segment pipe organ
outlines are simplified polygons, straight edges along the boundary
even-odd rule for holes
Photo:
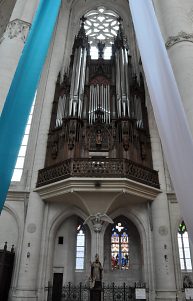
[[[99,54],[98,59],[92,59],[90,55],[90,44],[85,32],[84,25],[85,20],[83,16],[81,26],[78,34],[74,40],[70,64],[68,70],[63,77],[59,74],[56,84],[47,149],[45,167],[47,167],[68,159],[103,158],[119,158],[128,159],[147,167],[152,167],[151,150],[147,118],[147,112],[145,102],[145,92],[142,74],[137,76],[133,72],[138,69],[133,64],[129,49],[128,43],[125,37],[121,22],[120,23],[118,33],[112,45],[112,54],[111,59],[107,60],[103,58],[103,51],[106,44],[98,43],[98,50]]]

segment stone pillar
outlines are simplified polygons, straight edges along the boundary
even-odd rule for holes
[[[91,239],[91,261],[92,263],[95,259],[95,255],[97,254],[99,255],[99,259],[102,265],[103,265],[104,257],[104,244],[103,231],[101,231],[102,229],[99,231],[98,231],[93,227],[92,226]]]
[[[22,251],[21,259],[20,268],[17,286],[16,292],[14,294],[13,300],[28,300],[30,297],[30,300],[37,300],[36,295],[37,297],[37,273],[39,264],[41,239],[44,209],[44,203],[36,192],[31,192],[29,197],[28,208],[26,219],[26,224],[24,233],[24,237]]]
[[[151,141],[154,169],[159,171],[159,179],[161,187],[162,192],[152,203],[152,223],[153,229],[152,229],[154,252],[154,261],[155,296],[156,296],[155,300],[176,300],[176,285],[174,267],[173,255],[172,242],[170,222],[169,210],[166,190],[165,175],[163,157],[161,145],[151,105],[149,102],[148,112]]]
[[[65,238],[64,245],[65,259],[64,266],[63,283],[67,283],[68,282],[74,283],[76,256],[76,247],[77,227],[77,218],[78,217],[74,216],[69,218],[68,219],[65,223]]]
[[[30,152],[26,156],[26,161],[24,167],[24,171],[27,175],[25,181],[26,188],[31,191],[28,204],[23,241],[21,259],[19,270],[19,274],[17,283],[17,287],[13,295],[12,300],[22,301],[26,300],[43,300],[43,295],[42,290],[47,286],[48,282],[45,283],[44,271],[46,270],[45,265],[48,261],[43,259],[47,250],[41,249],[42,239],[42,230],[45,212],[45,207],[44,203],[37,193],[33,192],[36,186],[38,170],[44,167],[45,153],[46,155],[47,140],[50,122],[50,117],[55,88],[55,82],[61,66],[65,45],[69,19],[69,10],[67,9],[60,11],[59,19],[55,33],[53,36],[43,71],[37,94],[32,125],[29,142],[29,146]],[[31,234],[28,230],[35,227],[30,225],[35,224],[36,231]],[[27,261],[27,252],[30,252],[30,262]],[[29,250],[28,243],[32,241]],[[44,105],[44,101],[46,101],[46,106]],[[33,261],[33,266],[31,265],[31,261]],[[27,273],[26,270],[26,264],[27,266]]]
[[[38,4],[39,0],[18,0],[14,8],[10,21],[7,26],[6,30],[0,40],[0,84],[0,112],[1,112],[15,71],[27,36],[30,28],[34,13]]]
[[[193,90],[193,36],[192,32],[193,18],[193,2],[190,0],[183,1],[179,0],[161,0],[153,0],[156,13],[162,34],[166,45],[173,69],[174,73],[182,99],[187,117],[192,132],[193,134],[193,104],[192,100]]]
[[[112,223],[114,223],[112,219],[105,214],[99,213],[94,214],[96,215],[92,215],[87,218],[85,222],[89,224],[91,230],[91,262],[95,261],[95,255],[97,254],[99,255],[99,259],[102,265],[103,265],[104,261],[104,233],[105,229],[104,225],[108,223],[114,224]]]

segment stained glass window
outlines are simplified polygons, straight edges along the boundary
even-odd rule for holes
[[[83,226],[80,223],[77,228],[77,233],[76,250],[76,269],[81,270],[85,269],[84,268],[85,250],[85,235]]]
[[[180,262],[181,270],[186,270],[184,271],[192,270],[192,266],[190,250],[188,234],[186,226],[183,220],[182,222],[179,226],[178,231],[178,243]]]
[[[114,225],[112,229],[111,242],[111,258],[112,270],[117,270],[115,269],[123,270],[127,270],[129,267],[129,242],[128,229],[120,222],[118,222],[118,223]]]

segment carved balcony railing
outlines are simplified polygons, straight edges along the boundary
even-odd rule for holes
[[[73,177],[85,177],[90,178],[94,177],[103,178],[125,178],[142,183],[146,185],[154,187],[160,189],[158,177],[158,172],[152,169],[148,168],[126,159],[111,159],[107,158],[103,159],[92,159],[82,158],[80,159],[69,159],[62,162],[58,164],[39,170],[38,178],[37,183],[37,187],[43,186],[49,184],[68,178]]]

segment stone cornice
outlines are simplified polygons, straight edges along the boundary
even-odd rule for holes
[[[168,201],[170,201],[172,203],[178,203],[176,196],[174,192],[168,192],[167,195]]]
[[[180,42],[187,41],[191,42],[192,44],[193,42],[193,34],[191,33],[187,33],[182,31],[180,32],[175,36],[170,36],[166,42],[165,44],[167,49],[171,48],[174,45]]]
[[[0,40],[0,45],[4,39],[12,39],[17,38],[23,41],[23,43],[25,43],[29,30],[31,26],[31,24],[27,22],[23,21],[19,19],[15,19],[8,23],[6,30],[3,35],[1,39]]]
[[[7,196],[6,201],[18,201],[22,202],[29,198],[29,192],[23,191],[19,191],[9,190]]]

